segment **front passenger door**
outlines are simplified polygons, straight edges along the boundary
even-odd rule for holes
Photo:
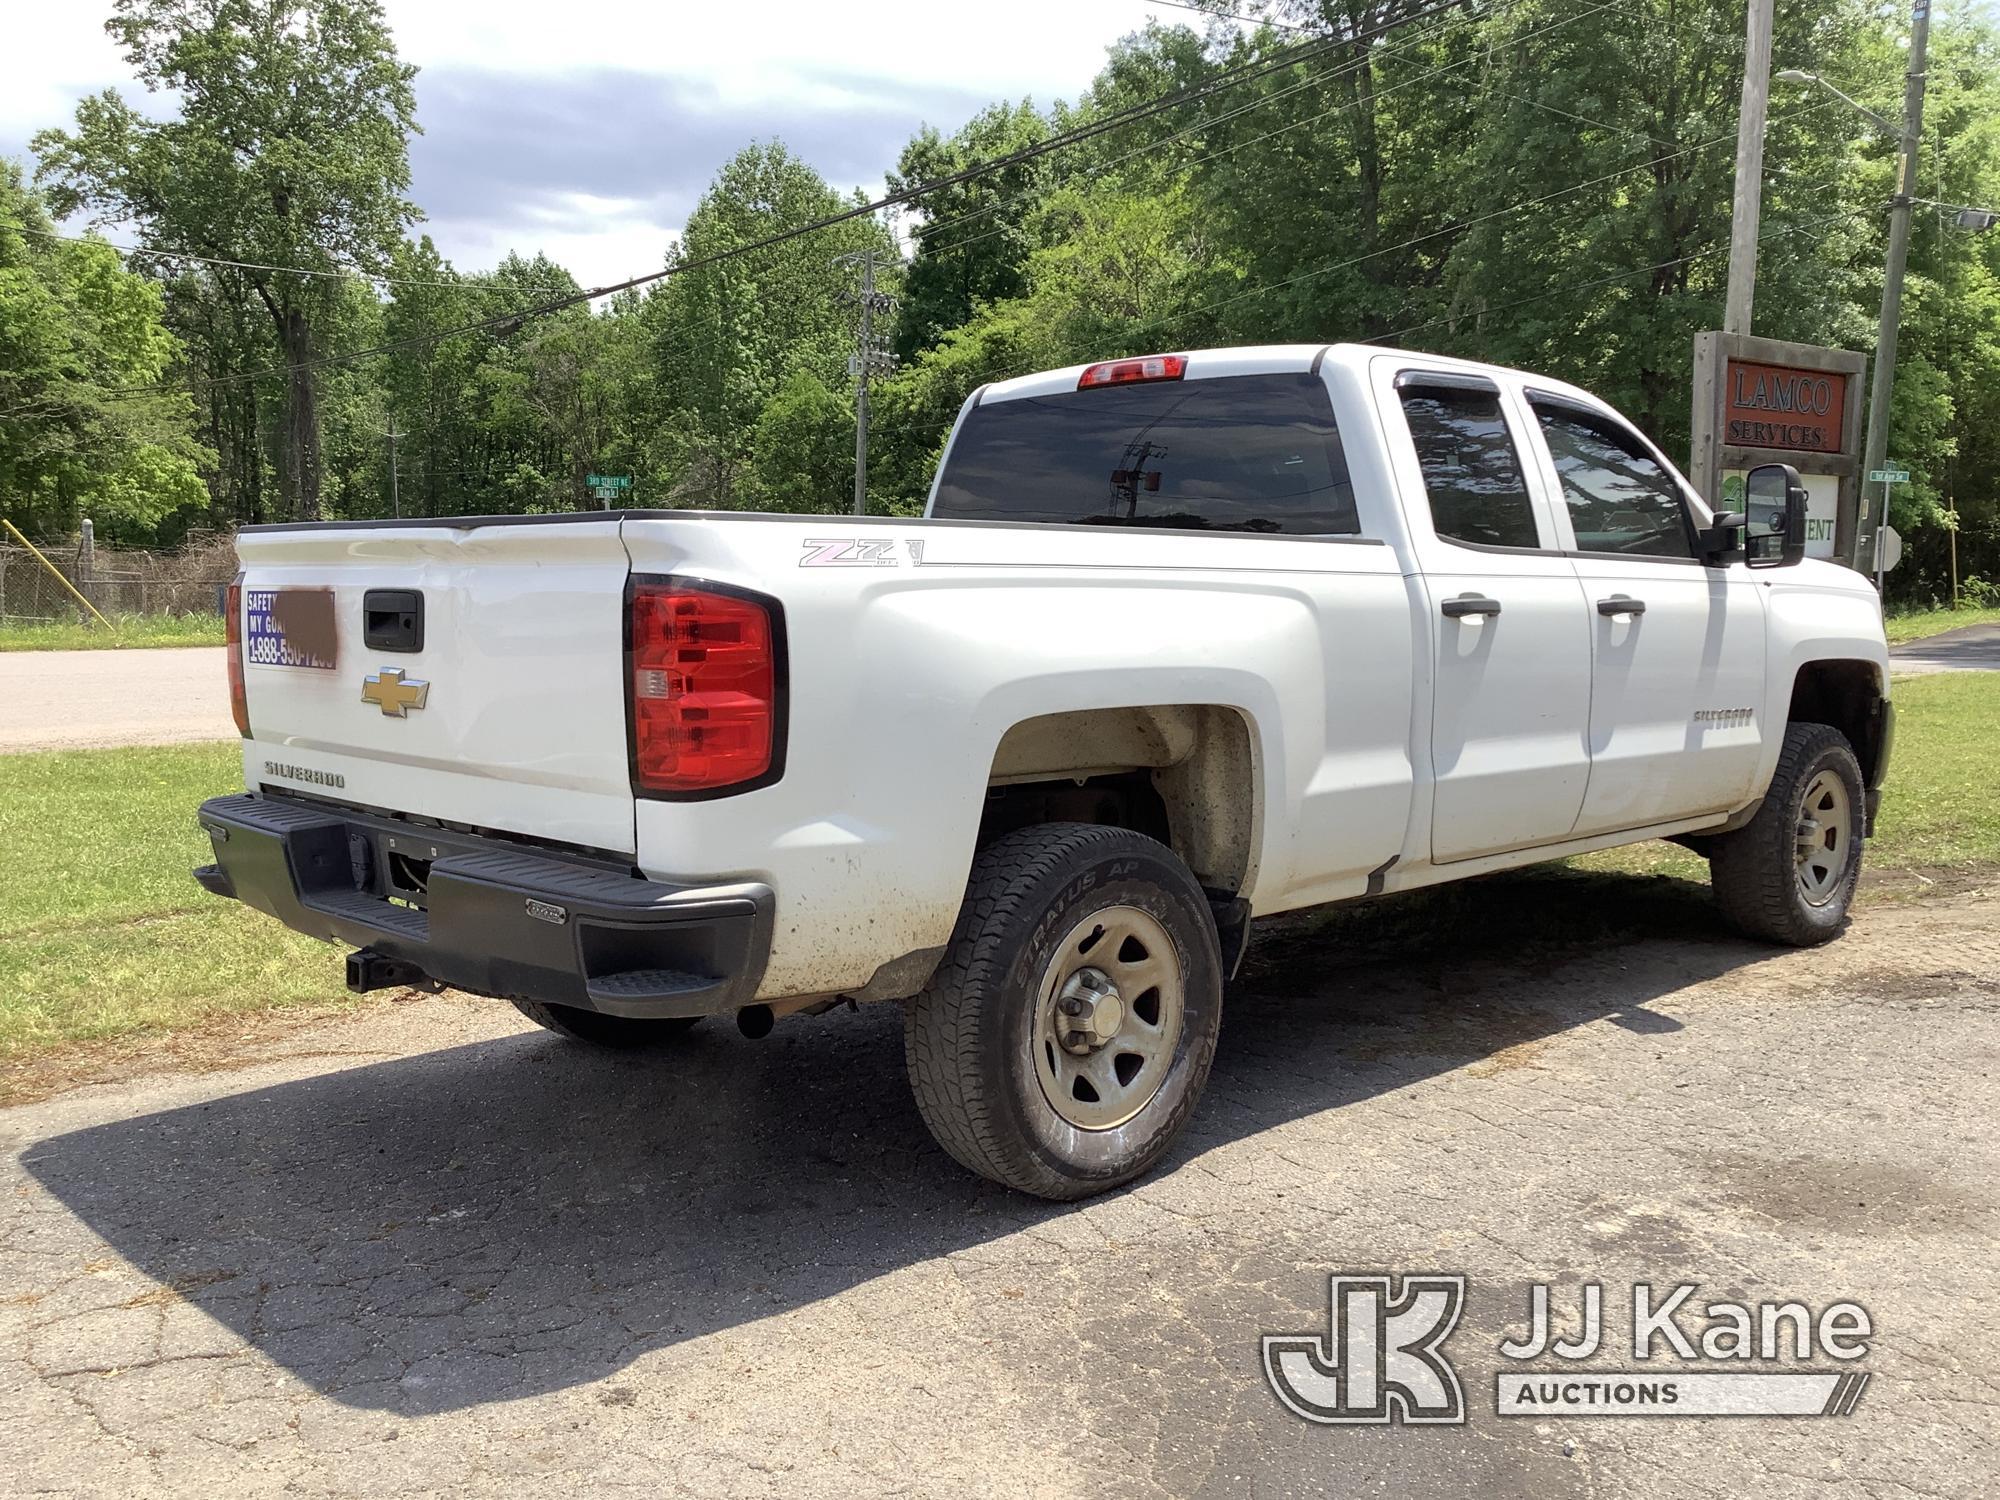
[[[1396,395],[1414,454],[1414,470],[1402,483],[1410,532],[1427,591],[1434,659],[1431,731],[1433,790],[1431,856],[1438,864],[1559,841],[1568,836],[1582,804],[1589,774],[1590,632],[1587,611],[1575,573],[1556,546],[1552,515],[1530,490],[1507,404],[1493,381],[1458,373],[1407,371],[1396,380]]]
[[[1680,485],[1634,430],[1607,414],[1559,397],[1529,394],[1574,542],[1574,567],[1593,613],[1589,786],[1575,832],[1580,837],[1735,809],[1749,798],[1765,735],[1765,592],[1742,565],[1708,565],[1698,556],[1693,525]]]

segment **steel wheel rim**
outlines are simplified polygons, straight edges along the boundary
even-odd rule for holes
[[[1823,906],[1834,900],[1845,880],[1852,841],[1852,803],[1846,783],[1833,769],[1823,769],[1810,780],[1801,798],[1796,833],[1796,878],[1801,897],[1811,906]]]
[[[1037,987],[1033,1050],[1038,1080],[1049,1106],[1067,1123],[1083,1131],[1110,1131],[1131,1120],[1158,1094],[1170,1070],[1185,1011],[1185,979],[1175,945],[1163,924],[1149,913],[1128,905],[1095,911],[1075,924],[1056,948]]]

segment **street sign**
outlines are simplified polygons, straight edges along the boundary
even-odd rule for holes
[[[1910,472],[1899,465],[1871,470],[1868,474],[1868,480],[1873,483],[1888,483],[1895,484],[1908,483],[1910,479]]]
[[[602,475],[593,473],[587,475],[587,485],[594,499],[604,505],[621,500],[632,486],[632,477],[628,475]]]

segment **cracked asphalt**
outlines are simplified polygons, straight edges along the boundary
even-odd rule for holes
[[[927,1139],[906,1093],[894,1007],[787,1022],[761,1043],[712,1024],[656,1056],[597,1056],[522,1026],[506,1006],[454,996],[388,1004],[254,1045],[243,1069],[102,1083],[0,1114],[0,1491],[60,1495],[1029,1495],[1964,1496],[1994,1493],[2000,1146],[1996,1141],[2000,910],[1986,893],[1869,907],[1833,947],[1781,954],[1720,935],[1699,889],[1657,880],[1536,873],[1468,885],[1401,926],[1368,910],[1274,928],[1229,998],[1215,1076],[1191,1132],[1162,1170],[1134,1188],[1074,1207],[1037,1204],[965,1177]],[[1530,1283],[1604,1283],[1610,1344],[1619,1343],[1635,1279],[1743,1299],[1860,1300],[1874,1318],[1866,1398],[1847,1419],[1509,1418],[1492,1414],[1498,1340],[1522,1326]],[[1466,1314],[1445,1348],[1466,1383],[1471,1419],[1461,1428],[1314,1428],[1283,1412],[1260,1376],[1258,1334],[1324,1330],[1329,1271],[1459,1271],[1472,1279]]]

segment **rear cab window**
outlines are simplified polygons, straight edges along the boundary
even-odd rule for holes
[[[1316,374],[1292,373],[1156,381],[1061,392],[982,404],[969,410],[950,445],[930,513],[934,518],[1079,524],[1302,535],[1355,535],[1360,529],[1353,489],[1327,390]]]
[[[1419,462],[1435,532],[1443,540],[1485,548],[1535,549],[1541,545],[1535,511],[1518,453],[1508,429],[1498,389],[1486,383],[1406,376],[1399,384],[1400,402]]]

